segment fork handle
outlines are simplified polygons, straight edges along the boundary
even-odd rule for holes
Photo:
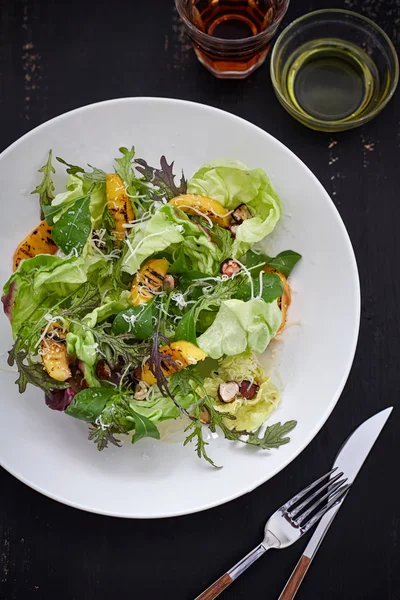
[[[194,600],[214,600],[218,596],[249,567],[269,549],[261,544],[248,554],[239,562]]]

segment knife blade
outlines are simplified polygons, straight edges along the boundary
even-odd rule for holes
[[[364,462],[381,432],[394,407],[390,407],[378,413],[362,423],[350,436],[345,442],[339,452],[334,463],[333,467],[337,467],[338,471],[343,471],[350,484],[354,481]],[[297,592],[311,563],[338,511],[347,495],[346,494],[339,503],[331,508],[320,521],[317,527],[278,600],[292,600]]]

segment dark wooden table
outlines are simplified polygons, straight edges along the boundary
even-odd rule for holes
[[[310,131],[291,119],[274,98],[267,64],[245,81],[218,81],[198,64],[185,37],[171,0],[85,1],[0,0],[0,150],[29,130],[52,117],[85,104],[122,96],[163,96],[183,98],[217,106],[245,118],[276,136],[308,165],[330,193],[348,229],[358,260],[362,291],[362,313],[359,343],[354,365],[342,398],[322,431],[290,466],[256,491],[226,505],[200,514],[161,521],[124,521],[80,512],[39,495],[5,472],[0,472],[0,600],[98,600],[116,598],[172,598],[182,600],[192,599],[258,542],[266,516],[307,482],[329,467],[340,443],[359,423],[387,405],[398,404],[400,361],[399,304],[400,210],[399,193],[400,147],[400,97],[399,93],[377,119],[360,129],[332,136]],[[400,544],[399,441],[400,409],[396,409],[322,547],[300,591],[298,599],[400,600]],[[260,560],[223,597],[276,599],[307,541],[303,540],[295,546]],[[397,43],[400,36],[400,0],[293,0],[285,23],[310,10],[334,6],[356,10],[376,20]]]

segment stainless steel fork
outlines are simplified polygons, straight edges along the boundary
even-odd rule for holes
[[[270,517],[265,526],[263,541],[245,557],[194,600],[213,600],[269,549],[281,549],[290,546],[306,533],[332,506],[342,501],[351,485],[346,484],[347,479],[343,477],[343,471],[333,475],[337,468],[335,468],[304,489],[283,505]]]

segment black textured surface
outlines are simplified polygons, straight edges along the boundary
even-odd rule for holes
[[[258,543],[266,517],[287,498],[329,466],[340,443],[363,420],[387,405],[398,404],[400,347],[398,258],[400,254],[399,222],[400,98],[398,94],[377,119],[360,129],[332,136],[307,130],[282,111],[272,92],[267,63],[249,79],[241,82],[219,82],[198,64],[184,36],[171,0],[92,1],[70,2],[0,0],[0,150],[45,120],[81,105],[115,97],[149,95],[183,98],[214,105],[244,117],[271,133],[293,150],[316,174],[333,198],[348,229],[359,264],[362,292],[362,313],[360,337],[354,365],[342,398],[322,431],[290,466],[258,490],[229,504],[201,514],[162,521],[124,521],[83,513],[44,498],[1,470],[0,475],[0,600],[99,600],[111,598],[171,598],[185,600],[195,596]],[[398,478],[400,409],[396,409],[317,556],[299,592],[298,599],[400,600],[400,556],[398,539],[400,524],[400,498]],[[222,598],[277,598],[307,540],[282,552],[269,553],[230,588]],[[313,9],[332,6],[354,9],[376,19],[397,44],[400,37],[400,0],[294,0],[284,22]]]

